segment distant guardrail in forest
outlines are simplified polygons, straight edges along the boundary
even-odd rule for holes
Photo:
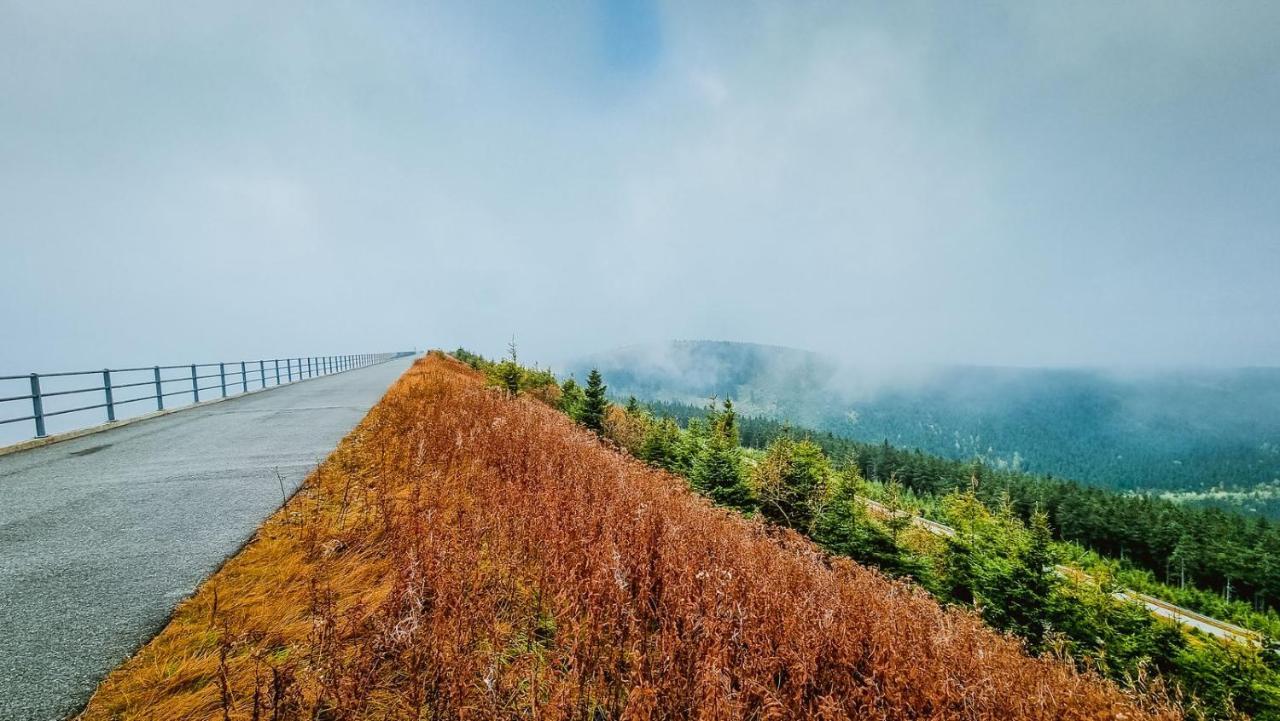
[[[1139,603],[1154,615],[1223,639],[1254,646],[1263,645],[1262,634],[1176,605],[1155,597],[1128,589],[1112,592],[1113,597],[1121,601]],[[948,526],[901,510],[894,512],[888,507],[872,499],[860,497],[861,501],[875,514],[884,517],[909,517],[912,524],[938,536],[951,537],[956,535],[956,531]],[[1062,565],[1057,565],[1053,568],[1058,575],[1079,582],[1096,583],[1094,579],[1082,570]]]

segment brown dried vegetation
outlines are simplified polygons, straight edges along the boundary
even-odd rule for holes
[[[1110,685],[1056,662],[1028,658],[1016,643],[993,634],[971,615],[944,610],[920,591],[849,562],[828,559],[796,534],[769,532],[758,523],[712,507],[686,490],[681,481],[617,453],[555,411],[531,399],[511,399],[447,356],[433,355],[417,363],[248,546],[180,607],[165,630],[102,684],[84,714],[85,719],[841,719],[1174,719],[1175,710],[1138,706]]]

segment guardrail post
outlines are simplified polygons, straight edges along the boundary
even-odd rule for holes
[[[45,422],[39,378],[38,374],[32,373],[30,376],[30,384],[33,410],[33,414],[37,438],[42,438],[46,436]]]
[[[265,367],[265,363],[262,359],[259,362],[259,369],[261,385],[261,388],[265,389],[266,387]]]
[[[105,368],[102,373],[104,386],[107,417],[108,422],[113,422],[116,420],[110,370]]]
[[[280,386],[281,375],[280,377],[279,358],[273,359],[275,371],[275,382],[276,386]]]
[[[225,363],[220,362],[219,365],[221,390],[221,394],[224,399],[227,395],[226,383],[225,368]]]
[[[156,392],[157,410],[164,410],[163,399],[162,384],[161,380],[160,369],[157,365],[153,369],[155,390]]]
[[[247,393],[247,384],[246,363],[245,361],[241,361],[242,391],[243,393]]]
[[[191,376],[193,395],[193,402],[198,403],[199,401],[199,390],[197,374],[197,367],[193,364],[191,367]]]

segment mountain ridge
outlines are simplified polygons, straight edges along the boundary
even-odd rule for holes
[[[685,340],[633,345],[587,356],[568,365],[576,374],[598,366],[616,397],[633,395],[646,400],[704,403],[708,397],[732,398],[742,411],[803,424],[866,441],[885,440],[952,457],[980,457],[991,463],[1070,478],[1114,489],[1206,496],[1188,500],[1235,507],[1246,512],[1280,515],[1280,452],[1280,367],[1147,369],[1041,368],[969,365],[880,368],[801,349],[755,343]]]

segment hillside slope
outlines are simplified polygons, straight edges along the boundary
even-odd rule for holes
[[[580,377],[585,369],[599,366],[615,395],[701,404],[711,395],[732,398],[747,414],[762,414],[873,442],[883,440],[957,458],[983,457],[992,462],[1067,477],[1111,488],[1201,492],[1219,488],[1256,494],[1235,497],[1244,510],[1276,514],[1280,504],[1280,368],[1132,372],[1124,373],[1092,369],[1039,369],[956,366],[908,369],[874,369],[795,349],[741,343],[686,341],[625,348],[577,360],[568,367]],[[1230,503],[1231,496],[1205,500]]]
[[[1112,686],[1053,661],[1032,659],[968,614],[944,610],[920,591],[849,562],[829,559],[793,533],[778,534],[694,497],[679,480],[617,453],[549,407],[487,389],[467,367],[435,353],[416,364],[244,551],[208,581],[151,643],[104,682],[83,717],[87,719],[323,718],[788,719],[1112,719],[1177,718],[1176,711],[1139,710]]]

